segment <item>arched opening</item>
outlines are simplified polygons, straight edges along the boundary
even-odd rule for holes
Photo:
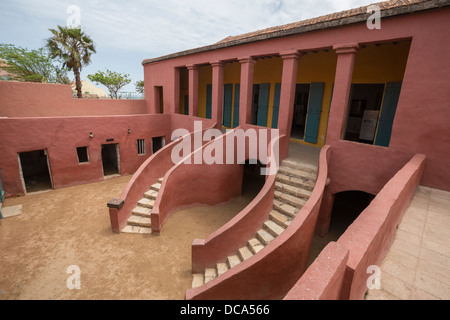
[[[340,237],[372,201],[376,196],[362,191],[346,191],[335,194],[335,197],[331,214],[331,219],[328,233],[323,237],[315,235],[312,243],[309,263],[310,265],[327,244],[332,241],[337,241]]]

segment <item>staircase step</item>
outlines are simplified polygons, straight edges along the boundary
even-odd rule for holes
[[[217,272],[218,276],[219,276],[229,270],[227,263],[217,263]]]
[[[259,241],[261,241],[262,244],[267,245],[275,238],[269,233],[265,230],[263,229],[259,229],[256,235],[256,236]]]
[[[141,199],[140,199],[137,204],[138,206],[147,208],[152,209],[155,203],[155,200],[146,198],[145,197]]]
[[[292,218],[279,212],[279,211],[272,210],[269,215],[269,219],[273,221],[282,227],[287,228],[290,224],[292,220]]]
[[[242,261],[244,261],[252,256],[253,256],[253,254],[247,246],[245,247],[240,248],[238,254]]]
[[[204,274],[202,273],[195,273],[197,274],[193,274],[192,288],[196,288],[199,287],[204,284]]]
[[[291,176],[283,173],[279,172],[276,177],[276,181],[291,185],[295,187],[300,187],[306,190],[311,191],[314,189],[314,185],[315,185],[314,181],[309,179],[298,177]]]
[[[128,224],[131,225],[137,226],[150,228],[151,226],[151,219],[149,218],[141,217],[143,216],[132,215],[127,221]]]
[[[159,191],[161,186],[161,184],[162,183],[158,182],[154,184],[149,188],[152,190]]]
[[[146,234],[151,235],[152,233],[152,229],[147,227],[143,227],[130,225],[126,225],[121,231],[121,233],[125,233],[140,234]]]
[[[262,243],[256,238],[252,238],[252,239],[248,241],[248,245],[253,254],[255,254],[262,250],[264,247],[263,243]]]
[[[300,210],[293,206],[292,206],[289,204],[283,202],[276,199],[274,199],[273,204],[273,208],[278,211],[284,214],[293,218],[296,216],[299,211]]]
[[[157,196],[158,196],[158,192],[154,190],[150,190],[144,193],[144,197],[148,198],[149,199],[156,200]]]
[[[163,177],[162,177],[158,179],[158,182],[161,184],[163,180]]]
[[[206,283],[212,280],[217,277],[217,273],[216,268],[207,268],[205,269],[204,278],[204,283]]]
[[[132,214],[135,215],[149,218],[151,214],[151,209],[149,208],[144,207],[140,206],[136,206],[132,211]]]
[[[304,189],[300,187],[297,187],[277,181],[275,183],[275,189],[285,193],[291,194],[291,195],[304,198],[307,199],[311,196],[311,191],[307,190]]]
[[[290,195],[279,191],[275,191],[274,194],[275,198],[285,203],[287,203],[291,205],[300,209],[301,208],[305,205],[306,201],[306,200],[301,198]]]
[[[269,233],[273,236],[276,237],[280,235],[285,229],[273,221],[269,220],[268,220],[264,222],[263,228]]]
[[[295,160],[286,159],[282,161],[281,166],[285,167],[289,167],[294,169],[303,171],[308,173],[317,174],[317,167],[313,165],[309,164],[296,162]]]
[[[227,258],[228,264],[230,269],[234,267],[240,263],[241,261],[238,255],[232,255]]]

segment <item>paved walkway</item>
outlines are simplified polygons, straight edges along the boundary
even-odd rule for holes
[[[419,186],[410,205],[406,211],[397,231],[394,242],[381,266],[381,290],[371,289],[365,299],[369,300],[450,300],[450,239],[449,235],[450,227],[450,192]]]

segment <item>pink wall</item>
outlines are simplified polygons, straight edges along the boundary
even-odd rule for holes
[[[120,148],[120,168],[121,174],[130,174],[136,171],[139,167],[151,154],[151,137],[170,136],[170,117],[166,115],[137,115],[134,116],[67,117],[35,118],[14,118],[0,119],[0,149],[2,153],[0,160],[0,174],[4,188],[8,196],[24,193],[19,168],[18,153],[36,150],[47,149],[50,169],[54,188],[58,188],[96,181],[103,179],[103,173],[101,155],[101,144],[118,143]],[[78,164],[76,148],[76,147],[88,146],[90,163]],[[137,139],[145,139],[147,153],[143,156],[137,155]],[[88,137],[90,132],[94,134],[93,138]],[[107,143],[106,139],[115,139]],[[132,130],[130,135],[128,129]]]
[[[147,113],[147,105],[145,100],[88,99],[78,99],[72,98],[71,85],[32,83],[5,81],[0,81],[0,117],[40,117],[63,116],[85,116],[118,115],[143,114]]]
[[[364,295],[367,290],[366,282],[369,276],[367,272],[367,268],[372,265],[380,265],[391,245],[396,231],[404,212],[408,206],[421,179],[425,166],[425,155],[416,155],[400,170],[394,176],[383,188],[371,203],[359,216],[338,240],[339,244],[348,249],[350,253],[345,274],[341,299],[363,299]]]
[[[349,254],[347,249],[335,242],[330,242],[322,251],[296,284],[292,288],[282,300],[339,300],[341,296],[342,287]]]

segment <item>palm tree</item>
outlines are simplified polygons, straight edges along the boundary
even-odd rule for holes
[[[56,30],[54,29],[49,29],[53,35],[47,40],[47,47],[49,50],[52,58],[61,58],[63,62],[63,66],[69,70],[73,70],[75,76],[77,95],[78,98],[82,98],[82,94],[80,73],[82,69],[82,67],[88,65],[91,61],[91,55],[96,52],[92,39],[81,30],[81,27],[76,28],[62,27],[58,25]]]

